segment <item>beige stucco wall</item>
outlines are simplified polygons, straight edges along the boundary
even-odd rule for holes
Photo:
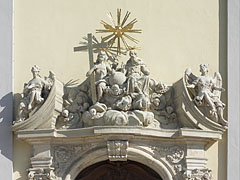
[[[139,45],[141,49],[138,53],[140,57],[144,60],[151,72],[151,77],[157,80],[170,84],[181,78],[186,67],[191,67],[192,71],[198,74],[200,62],[210,64],[210,75],[219,70],[226,80],[226,54],[224,49],[226,48],[224,29],[224,20],[219,19],[225,8],[221,6],[225,0],[221,1],[215,0],[146,0],[120,0],[116,1],[102,0],[94,0],[90,1],[78,0],[15,0],[14,4],[14,90],[16,103],[18,101],[19,95],[22,91],[24,82],[30,81],[31,75],[30,69],[32,65],[37,64],[42,70],[41,74],[47,76],[49,70],[53,70],[60,81],[66,82],[72,79],[81,81],[85,79],[85,74],[89,68],[88,61],[88,55],[86,52],[80,53],[73,53],[73,47],[77,45],[83,36],[90,32],[95,33],[95,29],[101,29],[100,19],[110,23],[106,12],[112,12],[115,17],[117,8],[121,8],[124,14],[128,9],[131,13],[130,19],[137,18],[138,22],[135,28],[141,28],[143,33],[135,36],[140,42]],[[214,180],[226,180],[226,136],[225,134],[224,140],[211,146],[207,151],[206,155],[209,159],[208,167],[213,170]],[[25,169],[29,168],[29,158],[31,155],[31,147],[25,143],[15,140],[14,143],[14,179],[26,180],[26,173]],[[126,61],[128,57],[122,57],[121,60]],[[98,33],[97,37],[101,37]]]

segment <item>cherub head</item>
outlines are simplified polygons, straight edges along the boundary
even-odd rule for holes
[[[118,95],[122,92],[119,91],[121,91],[118,84],[114,84],[111,88],[111,93],[114,95]]]
[[[96,109],[93,108],[89,110],[90,113],[92,117],[96,115],[97,113]]]
[[[65,119],[66,118],[69,116],[69,111],[65,109],[62,111],[62,115]]]
[[[152,102],[157,108],[160,104],[160,99],[158,98],[154,98]]]

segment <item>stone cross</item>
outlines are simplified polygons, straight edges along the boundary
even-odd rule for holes
[[[88,35],[88,41],[87,45],[83,46],[74,47],[74,52],[84,51],[88,50],[89,57],[89,61],[90,69],[94,66],[93,55],[93,49],[97,48],[101,48],[102,49],[107,47],[108,43],[109,42],[104,42],[93,44],[92,40],[93,38],[92,34],[90,32]],[[90,77],[90,81],[91,93],[93,103],[94,105],[97,101],[96,87],[95,83],[95,79],[94,72]]]

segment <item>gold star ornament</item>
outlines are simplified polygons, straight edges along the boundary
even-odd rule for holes
[[[128,10],[126,13],[122,21],[121,20],[121,9],[117,9],[117,23],[115,22],[111,12],[109,13],[108,14],[110,20],[112,25],[109,24],[102,20],[101,23],[104,27],[106,29],[97,29],[96,32],[99,33],[111,33],[111,34],[104,37],[101,39],[105,42],[108,41],[109,43],[109,48],[113,48],[112,47],[116,42],[117,44],[117,48],[116,46],[117,51],[117,55],[118,55],[122,54],[122,50],[125,49],[121,47],[121,41],[127,51],[132,49],[136,49],[136,48],[129,45],[128,42],[129,41],[133,42],[137,44],[139,41],[128,34],[133,33],[140,33],[143,31],[139,29],[133,29],[134,25],[137,21],[136,18],[131,21],[128,23],[126,23],[131,13]]]

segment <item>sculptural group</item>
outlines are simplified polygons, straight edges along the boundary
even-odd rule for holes
[[[58,122],[63,121],[59,119],[69,118],[68,122],[72,121],[77,122],[73,128],[95,126],[143,126],[147,127],[160,128],[161,124],[174,124],[174,128],[177,126],[176,119],[176,115],[172,106],[171,98],[173,89],[162,83],[149,78],[150,73],[143,61],[137,55],[136,50],[129,50],[129,58],[125,64],[123,64],[119,67],[109,61],[107,54],[103,51],[99,52],[94,66],[86,73],[86,77],[95,76],[95,80],[96,92],[92,92],[89,78],[77,87],[64,87],[67,89],[64,98],[64,112],[68,112],[68,117],[62,113],[59,118]],[[92,93],[96,93],[97,97],[97,103],[93,103],[91,97]],[[64,128],[67,126],[56,126],[60,128]]]
[[[161,128],[174,129],[182,126],[177,119],[177,114],[175,111],[173,87],[157,81],[150,77],[150,72],[142,59],[138,58],[136,50],[129,50],[129,60],[119,66],[116,62],[109,61],[109,57],[104,51],[100,51],[97,56],[94,66],[86,73],[87,79],[78,86],[73,86],[67,83],[64,87],[63,104],[62,111],[57,119],[56,126],[57,129],[79,128],[95,126],[139,126],[155,128]],[[223,117],[223,112],[225,105],[220,99],[223,90],[222,85],[222,79],[220,73],[216,73],[212,79],[208,74],[208,66],[201,63],[200,68],[201,75],[198,77],[194,75],[189,68],[185,72],[184,80],[185,78],[186,87],[190,93],[195,106],[208,118],[227,128],[227,122]],[[33,79],[24,85],[23,98],[20,103],[16,120],[16,122],[21,122],[25,120],[40,108],[47,98],[55,79],[54,75],[51,71],[48,78],[41,78],[39,74],[41,69],[36,65],[32,67]],[[94,92],[97,98],[96,102],[92,99]],[[91,82],[96,88],[95,92],[91,87]],[[93,75],[95,82],[89,81]]]

